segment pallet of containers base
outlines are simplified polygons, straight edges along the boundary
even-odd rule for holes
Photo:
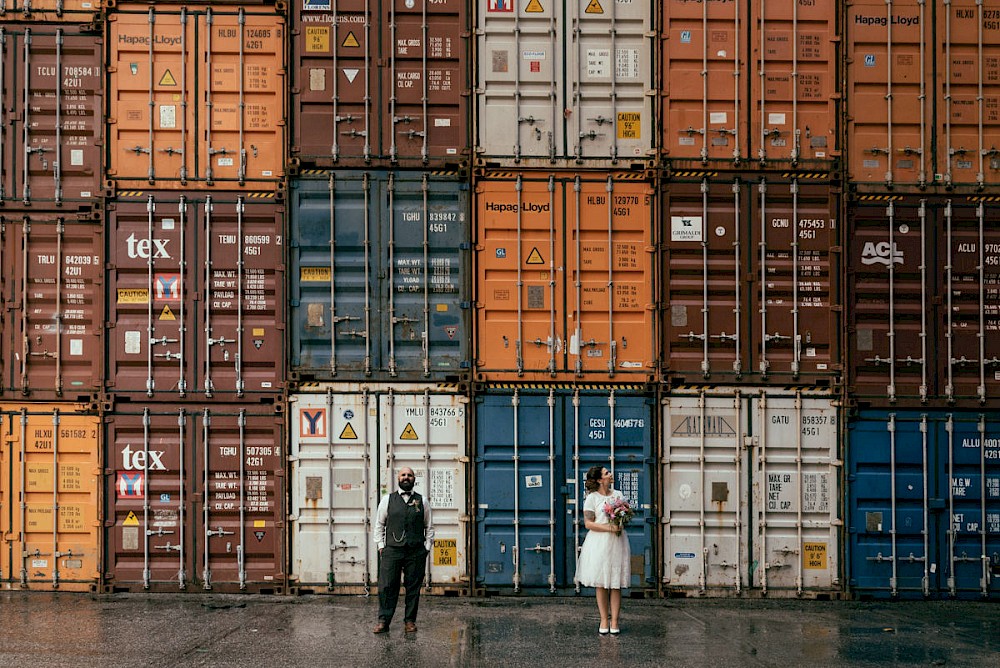
[[[97,592],[101,576],[102,531],[100,527],[102,490],[101,461],[101,420],[94,404],[52,403],[0,403],[0,428],[5,446],[0,452],[0,500],[4,509],[0,516],[0,530],[6,538],[0,553],[0,585],[6,589],[84,592]]]
[[[106,286],[108,307],[106,409],[125,403],[221,401],[280,405],[285,387],[285,229],[284,204],[273,192],[137,191],[122,193],[108,205]]]
[[[664,389],[661,399],[662,471],[662,590],[666,596],[697,597],[773,597],[835,599],[844,595],[844,570],[842,565],[843,517],[841,513],[842,468],[840,399],[827,388],[702,386]]]
[[[9,23],[13,10],[9,10],[0,17],[0,175],[0,203],[4,211],[27,209],[57,210],[65,213],[100,213],[103,195],[104,83],[102,24],[43,23],[39,22]],[[69,7],[63,16],[68,21],[75,15]],[[45,10],[46,5],[31,3],[29,7]]]
[[[654,70],[656,46],[653,3],[625,3],[598,0],[567,5],[543,0],[520,2],[488,2],[479,12],[476,32],[478,51],[475,155],[477,167],[488,169],[531,168],[552,169],[646,170],[656,162],[658,131]]]
[[[106,15],[108,86],[106,164],[108,189],[116,191],[143,189],[273,191],[281,188],[285,174],[287,137],[286,24],[282,6],[213,4],[121,4]]]
[[[846,524],[849,538],[848,553],[849,589],[859,598],[1000,600],[1000,414],[994,411],[926,407],[917,409],[867,409],[856,412],[848,422],[847,443],[848,486]]]
[[[661,55],[658,91],[661,108],[660,160],[669,171],[698,169],[778,171],[796,169],[836,172],[840,170],[841,146],[840,42],[838,29],[839,7],[836,3],[718,3],[710,5],[663,0],[661,4]]]
[[[655,393],[649,385],[610,385],[513,383],[476,386],[474,395],[475,415],[475,580],[477,591],[484,593],[538,595],[591,593],[574,582],[580,546],[586,535],[583,518],[584,478],[590,466],[603,465],[615,475],[614,487],[623,493],[636,513],[627,530],[631,554],[631,583],[627,595],[634,597],[654,596],[657,590],[655,532],[656,517],[655,420]]]
[[[470,219],[468,183],[455,172],[317,170],[291,180],[289,194],[291,233],[290,331],[291,349],[290,367],[293,380],[312,381],[460,382],[468,380],[471,348]]]
[[[372,0],[346,4],[328,0],[302,0],[291,5],[292,38],[291,95],[293,129],[290,152],[294,173],[299,167],[457,169],[466,166],[470,160],[471,42],[472,5],[464,0],[411,1],[400,0],[378,3]]]
[[[423,586],[425,591],[445,595],[470,595],[470,481],[468,389],[464,384],[411,383],[305,383],[290,398],[291,446],[289,541],[291,553],[290,591],[300,593],[373,593],[377,589],[378,553],[372,538],[372,518],[382,496],[395,488],[396,473],[401,466],[410,466],[416,474],[415,488],[433,508],[435,535]]]
[[[835,387],[842,383],[843,258],[840,189],[826,178],[806,178],[823,175],[703,172],[668,180],[661,183],[662,294],[659,330],[662,338],[661,381],[672,386],[699,384],[761,384]]]
[[[995,6],[973,0],[956,0],[939,9],[916,0],[885,4],[868,0],[850,5],[845,12],[844,30],[845,48],[847,178],[858,192],[879,194],[889,191],[895,193],[948,192],[955,188],[968,194],[1000,184],[1000,146],[996,140],[1000,119],[995,112],[1000,96],[1000,25]]]
[[[849,394],[860,408],[893,409],[903,407],[949,410],[955,409],[992,410],[1000,406],[1000,320],[996,314],[996,285],[1000,278],[1000,235],[995,228],[1000,209],[996,196],[859,195],[848,203],[848,326]]]
[[[104,414],[105,470],[103,585],[105,592],[144,591],[164,592],[199,591],[280,594],[285,592],[287,555],[286,547],[285,416],[282,408],[249,404],[201,403],[150,403],[142,407],[123,407]]]
[[[0,209],[0,291],[5,307],[0,330],[0,397],[8,401],[96,402],[102,390],[104,374],[104,259],[105,255],[103,213],[72,209],[47,211],[31,208],[19,210]]]
[[[483,173],[474,179],[476,220],[476,343],[475,380],[483,382],[508,382],[561,380],[571,382],[644,383],[655,377],[656,350],[654,184],[642,174],[627,172],[569,172],[517,171]]]

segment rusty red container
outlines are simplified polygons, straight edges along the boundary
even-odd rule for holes
[[[662,380],[673,385],[710,382],[831,386],[841,381],[842,278],[841,227],[839,223],[840,192],[828,183],[783,177],[747,179],[717,176],[689,182],[669,181],[663,188],[663,245]]]
[[[470,81],[468,69],[471,34],[469,23],[471,5],[463,0],[389,0],[380,4],[372,0],[305,0],[292,8],[292,103],[293,123],[292,160],[304,166],[335,167],[391,166],[456,168],[468,162]]]
[[[0,320],[0,395],[11,401],[52,401],[95,402],[102,389],[104,337],[104,234],[101,220],[68,212],[47,213],[25,210],[0,212],[0,283],[5,315]]]
[[[71,24],[1,23],[0,28],[0,151],[0,197],[5,207],[97,207],[102,194],[102,168],[104,73],[102,58],[103,44],[101,31]]]
[[[996,228],[1000,207],[993,197],[927,197],[892,195],[858,197],[848,208],[850,269],[849,274],[849,346],[850,368],[849,391],[859,403],[873,407],[914,406],[979,408],[1000,406],[1000,342],[995,335],[1000,326],[996,302],[996,286],[1000,281],[1000,231]]]
[[[109,308],[107,343],[107,392],[111,401],[230,400],[278,402],[284,389],[285,341],[284,207],[270,192],[257,196],[239,193],[209,194],[203,193],[137,192],[109,204],[107,293]]]
[[[285,414],[260,406],[212,404],[202,405],[161,404],[129,412],[116,412],[104,415],[105,453],[105,533],[104,583],[107,591],[247,591],[259,593],[283,593],[286,575],[285,522],[286,515],[285,440]]]

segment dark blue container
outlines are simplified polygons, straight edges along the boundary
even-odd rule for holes
[[[573,592],[578,549],[587,534],[583,526],[584,477],[589,466],[602,465],[615,471],[615,487],[623,492],[637,513],[627,529],[632,556],[632,589],[655,589],[653,542],[654,439],[653,421],[655,398],[637,388],[597,389],[535,386],[491,389],[476,397],[477,586],[491,591],[539,594]]]
[[[439,380],[451,382],[462,380],[468,372],[471,331],[469,326],[470,260],[469,194],[467,184],[455,173],[428,172],[340,171],[316,173],[291,181],[291,364],[299,379],[352,381]]]
[[[849,450],[848,509],[850,586],[855,596],[915,598],[1000,598],[1000,413],[921,411],[863,411],[848,426]]]

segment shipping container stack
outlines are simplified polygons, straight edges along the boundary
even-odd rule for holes
[[[382,495],[395,489],[397,469],[407,465],[416,471],[416,490],[433,506],[436,534],[426,567],[425,592],[468,594],[469,507],[468,408],[471,338],[471,216],[469,190],[472,11],[465,0],[332,3],[328,0],[297,0],[290,8],[291,31],[290,104],[292,111],[288,205],[290,217],[289,313],[291,438],[289,543],[291,591],[301,593],[375,593],[379,558],[372,536],[372,518]]]
[[[1000,597],[1000,347],[998,313],[1000,189],[997,102],[1000,97],[1000,4],[967,0],[931,5],[909,0],[888,5],[865,1],[845,8],[847,140],[847,338],[849,415],[846,451],[849,588],[858,597],[994,599]]]
[[[843,592],[841,505],[842,288],[841,159],[838,3],[763,2],[691,3],[663,0],[661,6],[659,95],[661,108],[660,260],[662,288],[659,304],[662,460],[661,483],[662,592],[671,596],[839,597]]]
[[[632,560],[632,594],[640,596],[657,591],[655,551],[655,381],[657,359],[655,217],[656,123],[654,9],[650,4],[592,0],[563,5],[546,0],[500,1],[478,2],[474,164],[475,338],[474,346],[475,584],[477,593],[592,594],[574,581],[579,551],[586,533],[583,522],[584,478],[589,467],[600,464],[614,473],[616,485],[636,509],[636,519],[628,529]]]
[[[106,591],[241,591],[283,594],[287,585],[285,440],[286,228],[285,218],[287,22],[280,4],[118,4],[108,7],[104,17],[107,101],[104,151],[107,198],[104,286],[107,298],[104,410],[104,543],[102,584]]]
[[[0,277],[0,423],[4,444],[0,459],[0,531],[7,538],[0,553],[0,586],[12,589],[95,591],[100,579],[100,430],[99,403],[103,374],[103,199],[101,158],[103,98],[101,28],[91,2],[5,2],[0,18]]]

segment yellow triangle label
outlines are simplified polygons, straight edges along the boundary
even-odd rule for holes
[[[168,68],[164,73],[159,81],[158,85],[163,86],[177,86],[177,82],[172,74]]]
[[[123,526],[139,526],[139,522],[137,517],[134,512],[135,511],[130,511],[126,518],[123,522]]]
[[[169,306],[165,305],[159,317],[159,320],[176,320],[176,318]]]
[[[598,0],[590,0],[590,1],[585,10],[585,13],[592,14],[603,14],[604,12],[603,8]]]
[[[536,247],[534,247],[526,260],[526,264],[544,264],[544,261],[540,253]]]
[[[407,423],[407,424],[399,438],[401,440],[418,440],[418,436],[411,423]]]
[[[342,43],[342,47],[359,48],[360,44],[357,38],[351,30]]]
[[[541,13],[545,11],[541,4],[539,0],[530,0],[530,1],[524,11],[527,13]]]
[[[340,435],[339,438],[345,440],[357,440],[358,437],[350,422],[348,422],[345,426]]]

